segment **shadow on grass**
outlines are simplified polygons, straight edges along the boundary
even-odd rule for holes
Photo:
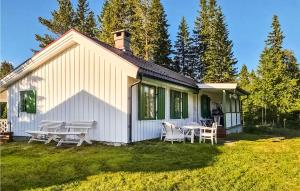
[[[68,145],[57,149],[54,144],[46,145],[39,143],[27,144],[25,141],[9,143],[1,147],[1,186],[2,190],[20,190],[34,188],[39,188],[62,184],[70,182],[83,180],[89,176],[105,172],[160,172],[200,168],[208,166],[213,164],[217,155],[221,153],[218,147],[207,144],[174,143],[176,144],[165,143],[157,140],[141,142],[119,147],[108,146],[97,143],[90,146],[86,145],[79,148]]]
[[[244,133],[238,134],[231,134],[226,137],[225,141],[236,141],[243,140],[252,141],[256,141],[262,139],[271,139],[275,141],[279,141],[279,140],[295,138],[300,137],[300,130],[291,129],[283,128],[262,127],[261,127],[248,127],[244,128]]]

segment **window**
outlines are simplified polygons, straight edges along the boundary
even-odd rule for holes
[[[211,117],[210,106],[210,98],[206,95],[202,95],[201,98],[201,114],[202,118],[209,118]]]
[[[151,85],[144,84],[140,84],[139,87],[139,101],[138,105],[139,105],[138,111],[139,120],[147,120],[164,119],[165,117],[165,89],[160,87],[156,87]]]
[[[23,112],[32,113],[36,113],[36,91],[34,90],[29,90],[25,91],[20,91],[20,111]]]
[[[0,102],[0,119],[7,119],[7,102]]]
[[[171,119],[175,119],[188,118],[188,95],[189,94],[180,92],[172,90],[170,92],[170,115]]]

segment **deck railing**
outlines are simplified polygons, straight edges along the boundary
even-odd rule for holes
[[[9,125],[7,119],[0,119],[0,130],[1,134],[3,132],[8,132],[9,130]]]

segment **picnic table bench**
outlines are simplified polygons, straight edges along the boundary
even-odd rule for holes
[[[95,123],[95,121],[78,121],[76,122],[66,123],[64,130],[65,131],[59,132],[52,132],[48,134],[51,136],[55,136],[59,137],[60,140],[58,141],[57,146],[61,146],[64,143],[75,143],[78,145],[76,146],[81,146],[84,141],[88,143],[88,144],[92,144],[92,143],[89,138],[88,133],[89,135],[89,130],[94,127]]]

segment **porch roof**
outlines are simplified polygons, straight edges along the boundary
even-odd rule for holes
[[[199,89],[206,89],[215,90],[213,89],[218,90],[232,90],[236,91],[241,94],[244,95],[250,95],[248,94],[250,93],[245,90],[239,87],[237,83],[198,83],[197,85]]]

